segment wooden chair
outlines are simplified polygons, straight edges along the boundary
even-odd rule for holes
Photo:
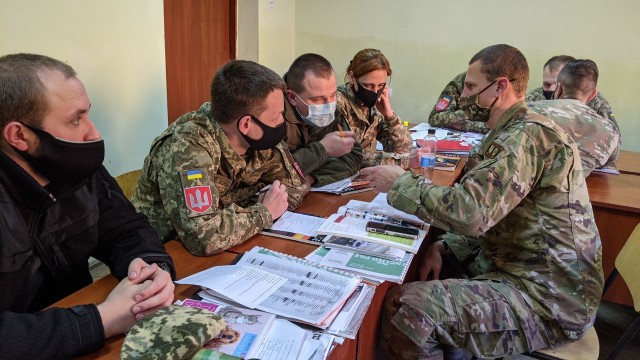
[[[123,191],[126,197],[130,200],[132,197],[137,185],[138,179],[141,173],[141,169],[136,169],[138,170],[133,170],[122,174],[115,177],[117,182]]]

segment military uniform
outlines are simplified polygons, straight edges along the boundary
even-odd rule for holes
[[[595,168],[611,166],[616,167],[616,161],[619,155],[620,135],[617,125],[609,118],[601,116],[592,109],[581,102],[573,99],[560,99],[538,101],[528,104],[531,110],[551,119],[562,128],[577,145],[580,152],[581,161],[585,177]]]
[[[386,118],[374,107],[370,109],[363,105],[361,101],[356,98],[351,85],[347,83],[338,87],[338,91],[349,101],[338,102],[338,108],[349,124],[351,129],[355,134],[355,138],[361,145],[364,151],[364,158],[362,167],[367,167],[384,164],[394,164],[407,168],[409,163],[409,154],[412,149],[413,141],[409,132],[403,125],[399,116],[394,113],[392,117]],[[376,151],[376,140],[381,142],[383,146],[383,151]]]
[[[343,130],[349,130],[350,128],[340,111],[336,109],[334,122],[325,127],[315,127],[308,125],[300,118],[298,113],[288,100],[285,100],[285,118],[287,129],[287,143],[290,151],[297,162],[303,174],[312,176],[315,180],[314,186],[321,186],[341,180],[357,173],[362,165],[363,155],[361,144],[356,141],[351,152],[338,158],[329,157],[325,148],[320,142],[327,134],[336,131],[340,131],[339,123]],[[337,99],[338,103],[346,101],[343,95],[338,92]]]
[[[250,148],[243,157],[235,151],[227,137],[211,114],[210,103],[205,103],[196,111],[181,116],[153,141],[150,152],[146,159],[132,201],[138,210],[147,216],[150,222],[164,241],[179,237],[190,252],[196,255],[210,255],[240,243],[272,224],[273,219],[266,206],[256,202],[255,193],[277,179],[287,187],[289,207],[294,209],[301,204],[304,194],[304,180],[294,167],[294,162],[283,141],[271,150],[256,151]]]
[[[506,111],[494,129],[483,139],[478,154],[480,162],[452,187],[433,186],[425,183],[423,178],[407,173],[398,178],[388,194],[388,201],[392,206],[421,218],[442,229],[466,236],[477,237],[477,242],[448,240],[447,244],[460,262],[465,262],[470,254],[477,275],[473,278],[409,283],[388,294],[383,313],[381,335],[384,352],[400,357],[436,358],[441,355],[440,344],[466,348],[479,357],[493,358],[561,344],[581,337],[594,321],[603,286],[601,259],[601,246],[576,146],[554,122],[528,110],[525,102],[519,102]]]
[[[619,127],[614,115],[613,111],[609,103],[602,93],[598,91],[595,97],[586,104],[588,106],[592,109],[596,111],[601,116],[609,118],[615,125],[619,132]],[[542,87],[532,90],[527,93],[525,100],[529,103],[537,101],[546,100],[544,96]]]
[[[468,120],[459,106],[459,102],[460,96],[464,88],[464,83],[467,72],[463,72],[452,79],[443,90],[429,116],[428,123],[432,126],[452,129],[467,132],[486,133],[490,130],[485,123],[481,122]]]

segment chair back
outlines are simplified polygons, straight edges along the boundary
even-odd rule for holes
[[[136,169],[138,170],[133,170],[122,174],[115,177],[116,180],[119,185],[128,199],[131,200],[137,186],[138,179],[141,173],[141,169]]]
[[[640,313],[640,272],[637,265],[640,260],[640,222],[635,228],[616,258],[615,265],[618,272],[623,278],[631,293],[635,310]]]

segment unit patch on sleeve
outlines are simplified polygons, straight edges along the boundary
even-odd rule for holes
[[[451,96],[443,96],[437,103],[435,107],[436,110],[438,111],[442,111],[448,108],[452,98]]]
[[[189,170],[184,170],[179,173],[184,196],[185,204],[189,213],[190,218],[207,214],[212,212],[218,205],[213,204],[212,187],[211,189],[212,182],[206,169],[191,169]]]
[[[494,142],[489,146],[489,147],[485,153],[485,157],[486,156],[492,159],[496,157],[502,150],[504,150],[503,146]]]

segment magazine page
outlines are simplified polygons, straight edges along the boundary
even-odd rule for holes
[[[272,314],[256,310],[246,309],[229,305],[228,304],[187,299],[181,302],[183,306],[202,308],[210,311],[223,317],[227,323],[227,327],[221,335],[204,344],[203,348],[214,350],[242,358],[246,358],[250,350],[260,345],[276,317]]]

